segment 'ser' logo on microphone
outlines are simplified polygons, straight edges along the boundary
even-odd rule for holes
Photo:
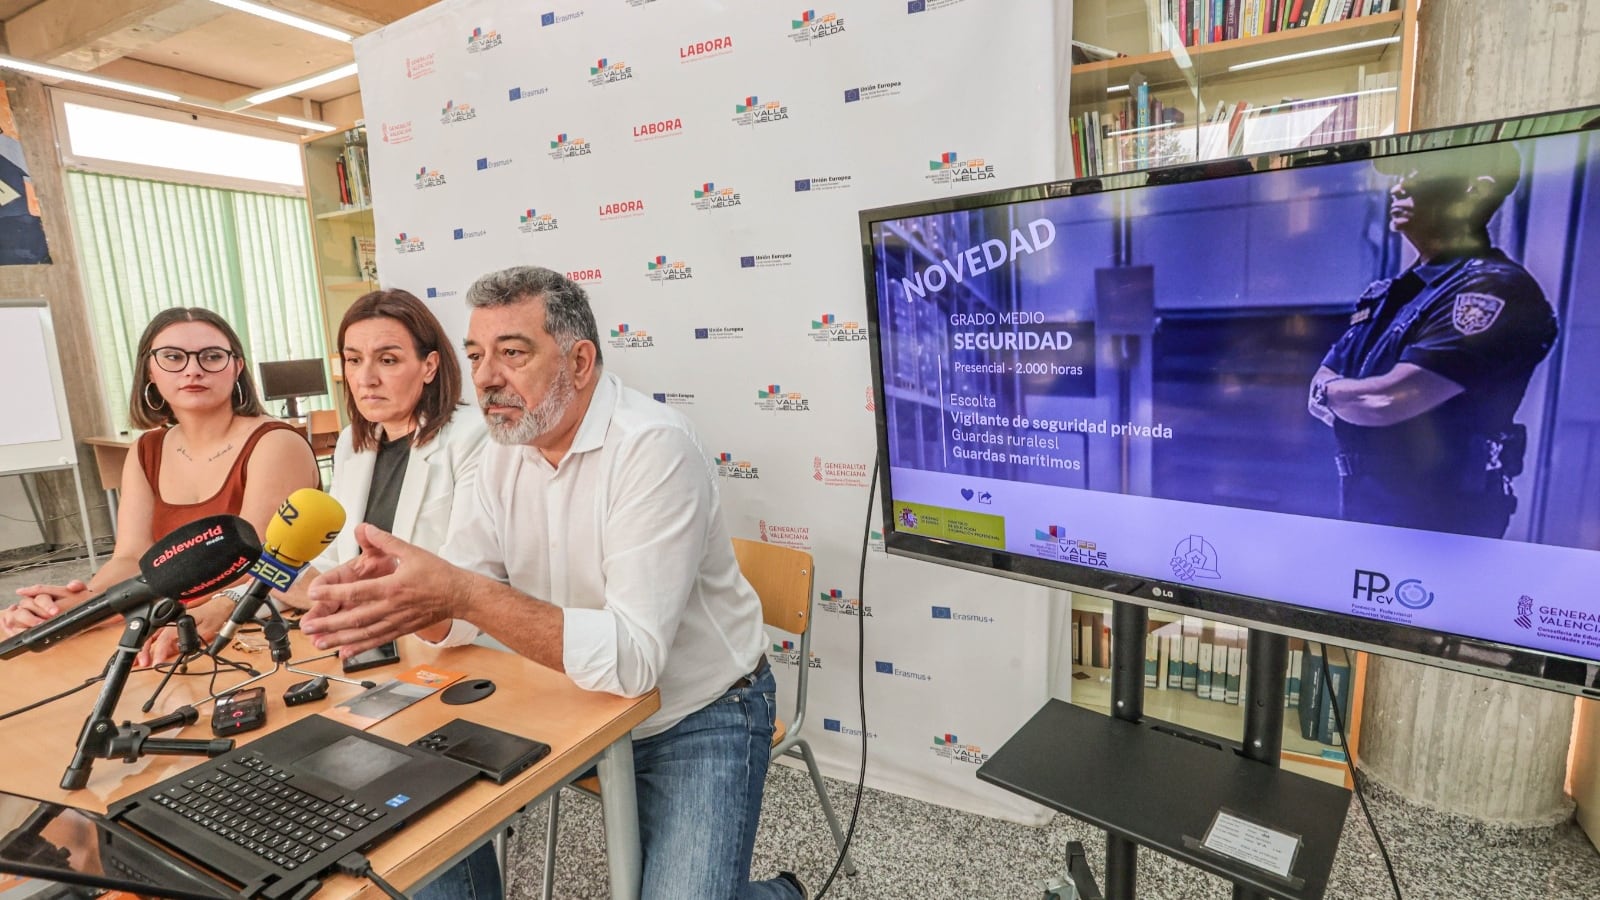
[[[281,591],[286,591],[298,573],[298,569],[290,569],[280,566],[263,556],[251,568],[249,574],[271,587]]]
[[[300,513],[292,503],[290,499],[286,498],[276,513],[285,523],[294,523],[298,518]]]

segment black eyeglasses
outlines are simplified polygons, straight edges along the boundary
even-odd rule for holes
[[[180,373],[187,368],[190,357],[194,357],[203,371],[210,373],[220,372],[227,368],[234,356],[233,352],[225,348],[209,347],[196,351],[185,350],[177,347],[161,347],[151,350],[150,354],[160,368],[170,373]]]

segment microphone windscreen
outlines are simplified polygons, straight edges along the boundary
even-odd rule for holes
[[[157,595],[184,601],[207,595],[234,580],[248,568],[261,553],[253,528],[245,519],[224,514],[205,517],[179,527],[155,542],[140,560],[141,574]]]
[[[346,514],[341,504],[327,493],[313,488],[302,488],[291,494],[280,507],[276,515],[269,521],[264,538],[264,551],[283,563],[299,568],[318,556],[327,545],[333,541],[344,525]]]

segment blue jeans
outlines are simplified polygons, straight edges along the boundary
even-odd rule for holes
[[[642,899],[659,900],[798,900],[798,891],[787,880],[747,881],[761,808],[775,719],[775,682],[769,670],[747,687],[734,688],[665,732],[633,742],[643,861]]]
[[[429,883],[415,890],[412,896],[415,900],[501,900],[503,893],[502,881],[493,843],[483,845]]]

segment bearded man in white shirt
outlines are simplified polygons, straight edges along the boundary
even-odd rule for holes
[[[310,591],[316,605],[301,623],[318,647],[352,654],[410,632],[446,645],[468,642],[482,630],[522,655],[566,674],[580,687],[634,697],[659,687],[662,707],[633,732],[645,898],[804,898],[804,890],[792,874],[750,884],[748,873],[770,749],[775,707],[758,597],[740,573],[721,511],[711,460],[685,417],[604,373],[595,320],[583,288],[555,271],[526,265],[484,275],[466,294],[472,311],[465,345],[477,394],[493,441],[483,452],[472,514],[436,557],[365,524],[357,527],[362,556],[317,579]]]

